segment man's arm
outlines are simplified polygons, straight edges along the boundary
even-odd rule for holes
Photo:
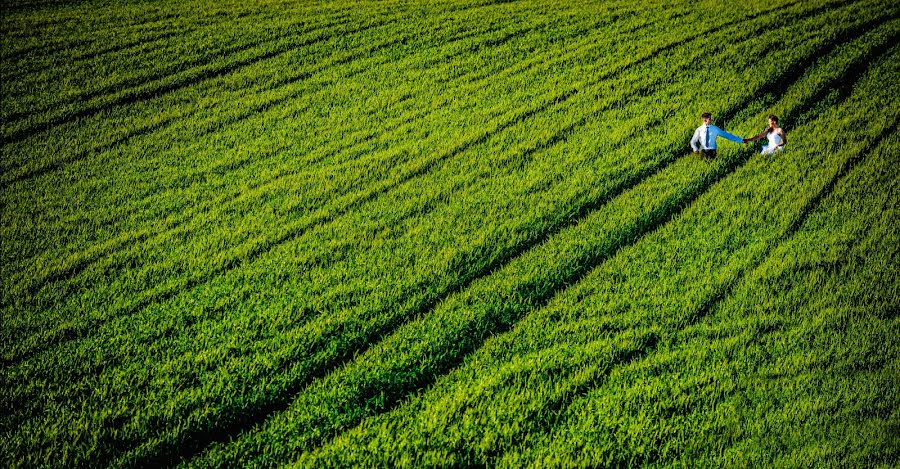
[[[694,134],[690,142],[691,147],[693,151],[695,153],[699,151],[698,145],[700,140],[700,134],[699,129],[695,130]]]
[[[720,136],[728,140],[738,143],[743,143],[743,139],[740,137],[736,136],[717,127],[718,131],[718,136]]]

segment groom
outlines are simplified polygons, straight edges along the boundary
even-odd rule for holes
[[[702,125],[696,129],[690,143],[695,154],[699,153],[703,157],[715,158],[716,154],[716,138],[721,137],[739,143],[743,143],[743,139],[739,137],[727,132],[716,126],[711,124],[711,115],[708,111],[701,115]]]

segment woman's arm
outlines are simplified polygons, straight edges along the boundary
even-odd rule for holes
[[[747,138],[745,140],[746,142],[750,142],[759,140],[765,138],[769,131],[768,127],[761,133],[753,137]]]
[[[779,128],[778,131],[778,133],[781,138],[781,143],[782,144],[778,145],[784,147],[787,142],[787,140],[785,132],[784,133],[783,129]]]

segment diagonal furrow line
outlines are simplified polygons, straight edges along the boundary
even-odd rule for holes
[[[53,161],[45,165],[19,174],[10,179],[0,181],[0,191],[6,191],[12,186],[21,182],[36,178],[58,170],[68,165],[82,160],[95,154],[101,154],[109,151],[135,138],[150,134],[165,127],[169,124],[178,121],[186,116],[181,115],[174,115],[149,123],[145,125],[118,137],[113,140],[95,148],[81,152],[70,154],[63,158]]]
[[[65,57],[66,65],[71,65],[78,62],[86,62],[110,55],[121,53],[125,54],[130,49],[144,48],[151,47],[179,35],[192,32],[191,26],[184,26],[178,29],[147,32],[143,32],[146,36],[127,42],[115,44],[68,57]],[[19,68],[14,70],[2,79],[7,80],[23,80],[29,75],[40,74],[58,66],[63,59],[51,61],[44,67],[36,67],[29,69]],[[27,117],[27,113],[14,113],[8,119]],[[46,112],[50,107],[38,108],[31,112]]]
[[[257,242],[242,256],[233,258],[203,274],[187,280],[160,292],[148,295],[133,303],[129,307],[123,308],[118,316],[129,316],[152,304],[169,299],[180,291],[198,286],[238,266],[244,261],[258,257],[274,248],[300,236],[311,228],[331,221],[398,186],[426,173],[443,161],[461,153],[471,147],[486,140],[492,135],[515,124],[519,119],[513,119],[496,126],[491,130],[458,145],[437,158],[430,160],[395,179],[379,184],[376,188],[357,194],[351,194],[343,207],[333,210],[326,208],[318,210],[309,218],[282,229],[276,237]],[[56,344],[79,338],[113,318],[102,318],[83,328],[65,330],[61,337],[49,339],[41,350],[51,347]],[[550,107],[555,103],[551,101],[517,115],[521,118],[527,118]]]
[[[163,70],[151,75],[141,76],[140,81],[136,78],[129,81],[112,84],[103,89],[89,91],[31,112],[14,114],[6,120],[18,119],[26,117],[30,114],[48,111],[63,104],[75,103],[89,99],[103,96],[120,90],[124,87],[133,86],[139,88],[147,81],[161,81],[172,76],[189,71],[183,68],[184,65],[197,65],[194,69],[202,68],[216,63],[212,61],[203,61],[207,59],[214,59],[218,56],[236,54],[257,47],[276,45],[287,36],[279,36],[274,38],[256,38],[248,42],[227,47],[217,52],[216,57],[200,57],[191,62],[173,64],[174,71],[170,72]],[[288,31],[288,35],[301,35],[315,33],[319,33],[318,37],[311,38],[312,43],[324,41],[333,36],[334,30],[350,25],[353,18],[351,6],[328,15],[329,23],[303,21],[279,24],[281,28]],[[367,23],[362,23],[362,29],[351,29],[340,34],[344,35],[355,33],[390,23],[393,18],[389,15],[383,15],[378,21],[372,20]],[[287,44],[282,46],[282,52],[286,52],[295,46]],[[305,41],[296,46],[300,48],[309,45]],[[305,27],[297,32],[290,29],[301,26]],[[271,14],[260,19],[272,18]],[[280,55],[279,51],[271,52],[275,55]],[[226,72],[233,66],[225,66]],[[271,57],[264,57],[267,53],[259,57],[263,59]],[[252,56],[247,60],[255,60]],[[211,29],[216,26],[211,24]],[[388,10],[381,10],[380,13]]]
[[[817,193],[804,204],[799,214],[791,223],[784,233],[774,240],[753,260],[736,272],[734,276],[721,286],[692,314],[686,318],[684,326],[694,324],[714,313],[721,303],[731,295],[736,287],[741,284],[746,275],[758,269],[771,255],[779,246],[788,241],[795,235],[814,211],[820,206],[822,201],[832,193],[834,189],[857,165],[865,160],[881,143],[898,130],[898,123],[896,119],[892,124],[886,126],[877,137],[872,140],[865,150],[847,159],[840,168]],[[598,391],[602,381],[596,380],[585,386],[580,386],[565,400],[554,404],[554,415],[561,415],[563,410],[568,409],[579,399],[593,392]],[[606,375],[614,369],[610,368],[603,370]],[[623,367],[619,364],[614,367]]]
[[[521,311],[498,312],[490,320],[490,325],[474,326],[482,330],[490,330],[492,334],[508,330],[522,313],[545,304],[567,286],[577,282],[593,269],[622,249],[633,244],[677,216],[693,201],[706,192],[713,185],[733,172],[747,161],[753,152],[745,150],[695,184],[687,191],[676,196],[659,207],[629,231],[609,242],[602,255],[581,260],[573,275],[563,281],[551,286],[543,285],[528,286],[522,289],[531,292],[539,292],[537,296],[529,299]],[[189,438],[192,446],[203,440],[212,442],[229,440],[239,433],[266,419],[271,415],[287,408],[305,384],[318,377],[322,377],[365,350],[367,344],[357,344],[323,367],[312,372],[304,379],[285,387],[284,391],[267,402],[256,403],[243,409],[244,414],[225,427],[200,435],[193,435]],[[442,357],[444,363],[435,365],[432,371],[414,382],[402,385],[397,389],[378,382],[369,383],[362,393],[366,396],[382,395],[388,409],[402,400],[408,389],[429,386],[437,376],[450,370],[460,358],[477,349],[478,340],[474,342]],[[802,76],[807,68],[791,68],[778,83],[781,92]],[[177,445],[164,450],[144,463],[164,461],[176,454],[183,454],[183,447]],[[373,332],[372,337],[383,337],[397,326],[392,324],[382,331]],[[745,103],[736,105],[725,114],[732,114],[752,103],[752,99]],[[481,331],[467,330],[462,333],[466,336],[483,336]],[[322,431],[323,439],[330,432]],[[807,61],[801,61],[799,65],[807,65]],[[366,407],[366,402],[360,402],[360,406]]]
[[[696,39],[691,38],[687,40],[677,41],[657,49],[647,55],[594,78],[583,84],[574,86],[546,100],[541,104],[535,107],[516,114],[509,119],[495,125],[487,131],[463,142],[444,154],[427,162],[402,176],[394,181],[390,181],[378,188],[367,192],[353,199],[350,205],[339,209],[339,212],[329,219],[335,218],[362,204],[388,192],[394,188],[426,174],[435,167],[445,161],[488,139],[492,136],[547,110],[554,106],[562,105],[586,88],[617,76],[624,72],[653,58],[663,51],[669,50],[676,45],[683,45]],[[548,142],[532,149],[528,154],[538,151],[562,140],[566,134],[587,122],[587,116],[555,133]],[[754,19],[764,13],[760,13],[734,23],[740,23]],[[868,23],[865,27],[873,27],[885,21]],[[736,113],[738,108],[724,114],[725,118]],[[801,66],[806,67],[815,60],[811,58],[808,62],[804,62]],[[858,34],[862,27],[854,30],[851,34]],[[838,44],[839,38],[831,44],[832,48]],[[647,84],[641,89],[649,89],[653,84]],[[719,26],[712,29],[719,30],[724,26]],[[680,150],[673,149],[670,153],[675,153]],[[282,244],[281,240],[274,245]]]
[[[446,160],[485,140],[491,136],[556,104],[564,103],[578,92],[577,87],[572,87],[533,108],[514,113],[512,118],[496,124],[486,131],[427,161],[418,167],[392,180],[382,182],[375,187],[359,193],[350,195],[338,201],[337,207],[327,207],[315,212],[307,219],[283,228],[277,236],[257,243],[249,249],[245,255],[231,259],[204,273],[171,286],[166,289],[149,293],[121,310],[115,317],[129,316],[152,304],[169,299],[180,291],[198,286],[238,266],[245,260],[255,258],[276,247],[300,236],[309,229],[340,217],[366,202],[424,174]],[[57,330],[40,345],[20,355],[2,361],[3,366],[14,364],[63,343],[82,338],[91,331],[113,319],[113,317],[97,318],[79,327]],[[700,39],[701,35],[694,36],[665,45],[620,67],[592,79],[590,83],[597,83],[616,76],[633,67],[645,62],[658,55],[660,50],[671,50],[674,44],[685,45]],[[676,159],[682,147],[676,143],[659,164],[626,180],[624,184],[626,188],[637,184],[641,180],[661,170]],[[586,203],[571,219],[572,224],[602,203]],[[729,24],[740,24],[768,14],[768,12],[761,12]],[[734,114],[738,108],[733,108],[726,116]],[[721,30],[723,26],[717,26],[712,29]],[[822,7],[815,11],[827,9]]]
[[[536,434],[545,428],[553,428],[560,419],[567,400],[585,395],[607,378],[614,369],[637,362],[655,352],[660,341],[657,333],[651,330],[637,331],[603,325],[596,332],[597,338],[574,351],[566,343],[515,357],[492,371],[490,376],[474,384],[475,374],[469,377],[471,385],[464,400],[450,403],[435,417],[445,424],[468,420],[471,415],[484,415],[484,403],[502,403],[503,408],[492,415],[493,419],[516,425],[516,434]],[[451,430],[438,438],[437,444],[453,455],[465,455],[454,460],[468,465],[496,467],[502,450],[495,445],[482,445],[472,441],[471,436]],[[539,396],[540,405],[535,405],[534,396],[508,395],[509,389],[519,383],[545,380],[552,376],[555,387]],[[422,405],[418,395],[413,401],[405,403],[416,408],[415,413],[429,412],[430,408]],[[296,455],[291,455],[292,461],[298,467],[315,467],[316,463],[306,459],[297,464]],[[415,443],[403,450],[407,455],[412,447],[421,452],[421,446]],[[315,455],[312,461],[328,460],[329,456]],[[396,427],[402,438],[404,426],[400,424]],[[421,430],[428,432],[431,428],[423,426]],[[360,441],[356,434],[353,441]],[[512,401],[505,399],[512,396]]]
[[[206,62],[194,68],[149,77],[158,83],[179,74],[189,74],[182,79],[149,87],[142,82],[135,84],[135,87],[121,92],[119,97],[51,118],[39,123],[22,128],[0,138],[0,145],[4,145],[22,140],[30,134],[50,129],[82,118],[91,116],[115,107],[142,101],[203,82],[235,71],[246,66],[324,41],[335,36],[336,32],[343,36],[355,34],[394,23],[400,18],[396,16],[386,15],[345,31],[336,31],[328,28],[338,29],[349,24],[349,21],[336,21],[323,26],[318,23],[300,34],[327,31],[297,44],[278,44],[281,37],[270,40],[254,41],[227,49],[223,53],[228,55],[235,54],[254,48],[274,45],[274,49],[240,60],[217,67],[215,62]],[[113,88],[97,90],[72,98],[70,102],[82,101],[99,97],[105,97],[118,90],[122,85],[117,83]],[[487,5],[477,4],[448,10],[448,12],[480,8]],[[349,19],[350,15],[344,14],[339,19]],[[199,70],[196,74],[187,72]],[[30,113],[24,113],[19,119]],[[8,121],[14,118],[9,116]]]
[[[155,35],[151,35],[134,40],[101,48],[80,54],[66,57],[67,65],[82,61],[89,61],[103,56],[107,54],[112,54],[144,45],[162,42],[186,31],[186,28],[181,30],[159,32]],[[2,79],[7,82],[23,80],[30,75],[37,75],[51,70],[59,66],[60,58],[54,62],[48,60],[45,67],[34,67],[30,69],[23,67],[18,67],[5,73]],[[9,120],[20,119],[28,114],[26,113],[13,113],[7,119]],[[40,109],[36,109],[35,112],[44,112],[50,108],[45,107]]]
[[[503,131],[548,109],[554,105],[560,105],[567,102],[584,88],[615,77],[627,70],[642,64],[664,52],[699,39],[695,37],[691,37],[665,45],[644,56],[610,72],[604,73],[579,86],[574,86],[560,93],[539,106],[516,115],[479,136],[464,142],[453,149],[447,155],[431,160],[417,169],[400,178],[397,183],[386,186],[378,190],[372,191],[357,200],[364,202],[383,194],[393,188],[425,174],[432,168],[446,159],[454,156],[498,133]],[[755,19],[765,13],[760,13],[729,24],[741,23]],[[723,29],[726,25],[721,25],[710,29],[704,36]],[[725,113],[726,117],[737,112],[736,108],[730,113]],[[647,85],[643,89],[649,89],[651,85]],[[557,141],[561,136],[554,136]]]
[[[183,19],[184,9],[168,9],[164,11],[162,9],[144,10],[135,15],[135,10],[130,10],[131,15],[123,15],[121,10],[109,8],[102,11],[93,10],[93,20],[90,24],[85,25],[81,16],[85,11],[70,11],[63,13],[56,17],[41,15],[37,18],[27,15],[22,20],[27,20],[27,24],[22,24],[4,32],[13,36],[19,41],[31,39],[47,40],[48,32],[54,34],[53,38],[57,42],[43,45],[52,46],[58,46],[64,49],[71,48],[73,40],[60,33],[74,30],[76,25],[81,28],[88,26],[88,30],[80,30],[87,34],[98,35],[104,32],[115,33],[125,32],[137,29],[146,28],[151,25]],[[7,7],[11,19],[16,14]],[[87,40],[78,35],[74,40],[83,41]],[[218,10],[210,15],[222,14],[222,10]],[[3,56],[4,61],[11,56]]]
[[[271,89],[276,89],[281,87],[283,85],[291,84],[300,80],[293,78],[287,78],[280,81],[275,82],[276,86]],[[505,42],[512,38],[505,38],[501,40],[500,39],[499,43]],[[459,37],[452,40],[457,40],[465,37],[465,33]]]
[[[147,85],[147,82],[158,82],[175,75],[206,66],[215,65],[214,59],[240,53],[254,48],[278,43],[283,36],[274,38],[264,39],[254,39],[242,44],[226,46],[213,56],[198,57],[188,61],[169,64],[168,68],[149,73],[140,77],[127,78],[119,82],[109,84],[98,89],[84,91],[74,96],[67,97],[33,110],[14,112],[5,117],[6,124],[48,112],[65,105],[78,103],[132,89]],[[343,21],[347,16],[336,17],[329,23],[308,28],[298,32],[299,35],[327,31],[331,28],[337,28],[349,24],[349,21]]]
[[[744,149],[683,193],[674,196],[658,207],[632,227],[625,228],[623,233],[598,251],[603,254],[586,256],[574,263],[574,271],[565,279],[550,285],[541,282],[521,286],[516,289],[530,295],[522,305],[505,305],[488,317],[485,324],[471,325],[459,334],[468,337],[482,337],[507,331],[526,312],[543,306],[560,292],[582,279],[592,270],[626,247],[630,246],[675,218],[690,204],[716,183],[735,171],[747,161],[754,152],[749,149]],[[404,383],[394,383],[371,382],[360,388],[360,402],[344,404],[368,407],[367,399],[373,396],[382,396],[381,401],[387,403],[377,408],[378,413],[389,410],[402,401],[410,390],[431,386],[437,377],[451,371],[461,358],[476,350],[480,341],[473,341],[441,356],[438,363],[431,365],[423,375]],[[243,425],[237,425],[230,433],[231,437],[276,413],[286,410],[302,387],[298,384],[292,393],[277,397],[264,405],[256,419],[250,419]],[[337,363],[315,372],[312,379],[322,377],[364,351],[355,350]],[[316,429],[317,440],[321,441],[340,429]],[[788,75],[799,78],[805,70],[793,69]],[[797,80],[780,80],[781,86],[785,88]],[[886,54],[888,45],[884,45],[875,55],[880,56]],[[841,78],[830,82],[829,86],[841,82]],[[729,111],[733,113],[742,106],[736,106]],[[352,423],[345,423],[344,428]]]
[[[563,141],[565,136],[576,128],[585,125],[584,119],[576,124],[567,126],[544,141],[539,142],[535,145],[528,148],[524,151],[523,155],[532,155]],[[417,310],[424,311],[432,308],[443,298],[462,289],[473,280],[471,269],[465,266],[465,262],[460,262],[460,269],[463,286],[450,286],[448,291],[436,299],[416,308]],[[442,193],[435,196],[433,201],[425,202],[425,206],[413,212],[420,214],[427,213],[435,209],[442,198],[441,194],[450,194],[463,189],[473,182],[468,180],[444,189]],[[484,267],[479,267],[478,272],[488,271],[496,267],[501,267],[506,256],[501,256],[500,262],[492,263]],[[204,318],[193,318],[183,324],[184,329],[190,327]],[[148,341],[158,341],[169,335],[164,333],[158,335],[146,337]],[[72,380],[91,374],[91,370],[87,370],[82,373],[70,376]],[[231,303],[227,303],[209,312],[211,313],[224,311]],[[411,211],[401,216],[401,220],[413,215]],[[519,252],[522,245],[517,245],[514,252]],[[527,245],[532,245],[530,240]]]
[[[565,217],[555,222],[551,222],[548,229],[503,253],[491,262],[473,272],[468,272],[460,276],[459,282],[433,298],[424,302],[409,316],[416,317],[424,315],[451,295],[466,289],[474,282],[507,265],[518,257],[579,222],[590,214],[625,192],[632,189],[647,179],[663,171],[683,154],[683,144],[677,141],[664,151],[664,156],[654,164],[629,174],[618,184],[611,186],[608,190],[596,195],[591,199],[582,201]],[[522,156],[532,155],[563,141],[569,133],[584,125],[589,119],[585,116],[559,130],[548,139],[524,151]],[[787,80],[776,80],[780,90],[784,90],[798,79],[812,64],[816,58],[829,53],[844,40],[840,38],[824,48],[809,60],[804,60],[798,64]],[[751,99],[722,112],[723,118],[727,119],[759,99]],[[851,36],[859,35],[875,25],[867,24],[855,29]],[[886,45],[868,55],[867,60],[886,52]],[[374,336],[385,336],[392,327],[376,332]],[[802,105],[806,106],[818,100],[811,99]],[[466,272],[465,268],[460,265],[457,271]],[[842,78],[837,82],[844,82],[846,78]],[[612,102],[609,107],[616,105]],[[459,264],[470,263],[464,261]]]
[[[573,383],[563,391],[557,391],[550,399],[543,401],[543,405],[525,410],[521,421],[528,422],[538,421],[548,428],[553,428],[562,416],[563,411],[571,401],[587,395],[602,384],[615,369],[633,364],[655,353],[658,348],[660,340],[657,334],[650,332],[638,338],[630,350],[618,350],[608,357],[602,357],[600,366],[595,365],[585,372],[586,376],[574,376],[569,378]],[[469,453],[468,461],[475,461],[484,460],[489,465],[496,465],[495,460],[501,455],[500,448],[492,447],[482,455],[475,452],[470,447],[456,448]],[[537,429],[533,427],[528,427],[528,433],[533,434]],[[590,359],[598,357],[589,355]],[[583,359],[588,357],[578,357]]]
[[[0,182],[0,190],[4,190],[17,183],[35,178],[59,169],[66,165],[79,161],[96,154],[101,154],[136,137],[164,128],[168,124],[191,116],[197,110],[189,109],[180,115],[171,117],[164,126],[155,122],[138,128],[125,134],[111,143],[78,152],[35,169],[23,172],[9,179]],[[373,46],[370,45],[338,60],[318,63],[316,68],[301,73],[295,76],[276,81],[266,92],[283,88],[308,79],[333,67],[339,67],[403,42],[405,37],[397,37]],[[306,90],[301,89],[248,109],[238,116],[208,125],[206,130],[201,133],[198,138],[215,131],[221,131],[222,125],[231,126],[236,125],[250,118],[257,117],[263,112],[304,94]],[[539,27],[534,26],[508,35],[496,41],[500,45]],[[453,42],[469,37],[465,32],[449,42]],[[347,79],[366,70],[361,69],[352,72]],[[391,62],[386,58],[379,66]],[[462,52],[450,55],[458,55]]]
[[[283,174],[278,174],[275,179],[277,179],[284,176],[288,176],[296,172],[296,169]],[[425,115],[428,111],[423,109],[410,119],[415,119],[417,116],[420,117]],[[403,122],[399,121],[394,125],[402,125],[407,126],[414,125],[414,123],[408,122]],[[181,223],[177,222],[176,221],[175,225],[167,224],[167,229],[174,228]],[[212,131],[220,127],[217,125],[210,125],[208,131]],[[71,274],[71,270],[67,269],[66,271],[59,274],[63,276],[67,276],[67,272]],[[154,128],[164,125],[164,123],[154,123]],[[505,41],[511,39],[511,35],[510,37],[505,37],[501,40]],[[143,133],[149,132],[149,129],[143,129]],[[256,185],[259,186],[263,185],[263,182]],[[267,103],[262,106],[267,106],[270,104]],[[34,291],[32,288],[31,292],[34,293]],[[186,219],[188,217],[182,217]],[[112,147],[115,143],[111,145]],[[327,158],[327,155],[324,157]]]
[[[589,51],[595,46],[588,36],[581,41],[572,45],[574,47],[567,47],[571,52],[563,53],[545,60],[539,60],[541,55],[531,56],[527,60],[516,63],[493,72],[492,79],[499,80],[510,77],[539,66],[546,66],[553,63],[561,62],[579,52]],[[632,27],[616,33],[621,36],[629,36],[640,31],[651,27],[663,21],[673,20],[689,14],[685,12],[676,12],[669,16],[638,24]],[[602,26],[612,24],[619,20],[633,16],[632,12],[626,12],[619,14],[613,14],[594,24],[593,28],[598,29]],[[438,77],[435,83],[442,85],[462,77],[449,74],[444,77]]]
[[[896,120],[891,124],[886,126],[878,136],[874,138],[864,151],[847,159],[841,167],[823,187],[803,205],[798,215],[781,235],[771,241],[767,247],[750,262],[738,270],[733,277],[720,287],[690,316],[686,320],[686,324],[693,324],[714,312],[720,303],[729,296],[747,274],[757,269],[771,254],[778,246],[792,238],[821,203],[848,174],[871,153],[888,137],[897,131],[898,125]],[[840,84],[853,85],[867,69],[864,65],[876,62],[890,51],[890,46],[897,38],[893,38],[887,44],[874,50],[857,62],[857,67],[851,66],[845,74],[831,81],[832,84]],[[552,403],[552,415],[559,415],[560,411],[570,406],[573,401],[599,388],[600,380],[591,381],[578,386],[561,401]],[[785,121],[793,121],[806,110],[813,109],[826,98],[832,86],[828,86],[804,100],[790,112],[784,115]],[[849,95],[852,90],[852,85],[841,88],[841,95],[837,102],[843,102]],[[612,368],[604,368],[602,376],[608,375]]]
[[[160,78],[155,85],[140,85],[135,88],[122,91],[117,97],[110,98],[107,102],[98,103],[52,117],[41,122],[17,129],[0,137],[0,145],[7,145],[18,142],[33,134],[49,130],[64,124],[95,115],[113,108],[143,101],[188,87],[228,74],[233,73],[240,69],[258,62],[270,59],[287,52],[309,46],[335,36],[323,34],[316,37],[305,40],[298,44],[290,44],[272,49],[257,55],[218,66],[214,63],[207,63],[191,69],[178,71],[174,74]],[[355,34],[389,24],[390,20],[381,20],[343,32],[344,35]],[[230,52],[233,54],[272,43],[249,44],[241,49]],[[185,73],[188,76],[165,83],[166,78]],[[101,94],[101,97],[111,95]],[[165,82],[159,85],[159,81]]]
[[[788,240],[798,231],[809,216],[834,189],[838,182],[842,179],[886,138],[897,129],[897,122],[884,129],[868,148],[868,150],[847,160],[841,168],[816,195],[805,204],[799,217],[795,219],[782,236],[767,249],[754,264],[738,274],[735,278],[700,307],[693,322],[707,315],[717,307],[719,303],[727,297],[745,274],[756,269],[778,245]],[[838,95],[832,99],[839,103],[845,101],[853,90],[853,84],[857,83],[868,69],[865,65],[877,62],[879,58],[890,52],[892,45],[897,43],[900,37],[894,36],[881,45],[868,52],[842,75],[830,82],[831,86],[823,86],[818,92],[804,100],[791,111],[783,116],[784,121],[790,122],[795,121],[808,111],[816,108],[817,104],[829,98],[832,91],[836,91]]]
[[[114,148],[134,138],[162,128],[164,124],[191,116],[191,111],[187,111],[183,114],[171,116],[165,123],[154,122],[127,133],[113,141],[102,146],[75,153],[66,157],[35,169],[23,172],[10,179],[0,182],[0,190],[4,190],[16,183],[38,177],[95,154],[102,153]],[[404,38],[400,37],[357,51],[350,55],[334,61],[319,63],[316,68],[301,73],[287,84],[304,80],[330,68],[344,65],[367,54],[371,54],[402,42]],[[270,107],[286,100],[289,96],[250,108],[235,120],[224,123],[228,125],[235,124],[253,116],[258,112],[263,112]],[[199,137],[220,129],[221,121],[215,125],[209,125],[204,133],[200,134]]]
[[[404,38],[398,38],[369,49],[355,53],[332,63],[327,67],[315,70],[274,82],[274,86],[265,91],[270,91],[288,86],[307,79],[319,73],[328,68],[344,65],[403,42]],[[266,102],[256,107],[253,112],[248,112],[241,115],[228,124],[236,124],[262,113],[287,102],[294,97],[302,96],[306,90],[300,90],[294,93],[287,94]],[[503,37],[493,40],[497,45],[501,45],[536,29],[542,25],[536,25],[507,33]],[[470,30],[450,39],[441,46],[495,31],[492,29],[482,32]],[[221,129],[221,125],[211,125],[197,137],[203,137]],[[352,70],[343,78],[348,79],[366,71],[365,67],[356,70]],[[469,49],[454,52],[442,58],[443,61],[463,54],[469,51]],[[424,114],[428,111],[423,109],[408,119],[416,119],[420,114]],[[411,96],[406,94],[395,105],[408,100]],[[391,62],[388,58],[383,61],[373,65],[380,66]],[[379,134],[389,133],[379,128]],[[394,126],[400,126],[399,122]],[[482,43],[481,47],[486,47]]]
[[[64,163],[82,159],[96,152],[101,152],[107,150],[111,146],[103,146],[82,152],[81,156],[75,157],[70,161],[61,162],[61,164],[51,164],[51,168],[39,168],[35,170],[33,176],[44,174],[56,169]],[[276,105],[298,95],[303,95],[302,91],[292,94],[283,98],[278,98],[269,105],[264,105],[259,108],[264,110]],[[0,186],[5,187],[30,177],[27,173],[16,177],[10,182],[0,182]],[[496,45],[500,45],[527,31],[520,31],[518,34],[514,33],[506,37],[495,39]],[[624,33],[631,33],[654,24],[652,21],[637,26]],[[296,79],[288,79],[278,83],[274,90],[284,85],[299,81]],[[146,128],[138,128],[133,133],[127,135],[137,136],[145,134]],[[614,15],[604,21],[612,21],[622,15]],[[676,13],[671,18],[676,18],[686,13]],[[123,143],[128,139],[116,139],[119,144]],[[156,129],[163,127],[155,124],[150,124]],[[448,57],[464,53],[466,51],[461,51]],[[514,65],[506,68],[511,69],[516,68]],[[241,116],[236,122],[244,120]],[[245,117],[251,117],[251,114],[246,114]],[[170,122],[177,120],[178,119],[174,118],[169,121]],[[536,62],[528,62],[533,66]],[[359,73],[363,70],[360,70],[354,73]],[[213,126],[209,129],[217,128]],[[528,30],[535,29],[530,27]],[[230,123],[226,122],[226,125]]]
[[[163,127],[167,124],[186,117],[190,114],[183,115],[174,115],[166,119],[152,123],[128,133],[101,147],[78,153],[74,153],[66,157],[53,161],[48,164],[20,174],[8,180],[0,182],[0,190],[5,190],[17,183],[38,177],[57,170],[65,166],[84,159],[96,153],[101,153],[112,149],[136,137],[148,134]],[[296,77],[293,81],[301,81],[309,78],[327,69],[344,65],[368,54],[374,53],[402,42],[402,38],[395,38],[364,51],[360,51],[336,61],[323,64],[319,64],[318,68],[306,72]],[[230,124],[236,124],[250,117],[254,116],[256,112],[264,112],[268,108],[286,100],[288,98],[282,98],[249,109]],[[199,137],[218,131],[220,127],[210,125]]]
[[[304,162],[303,167],[313,164],[339,154],[343,150],[359,147],[374,138],[388,134],[396,129],[415,125],[414,121],[432,111],[424,108],[415,112],[413,116],[405,116],[393,123],[378,129],[378,131],[361,141],[353,141]],[[42,281],[36,283],[29,287],[26,294],[31,297],[43,286],[79,273],[100,258],[80,259],[75,265],[70,265],[65,269],[52,272]],[[150,133],[176,120],[179,116],[172,116],[163,121],[155,122],[148,126],[137,130],[132,134],[122,137],[106,145],[102,148],[93,150],[102,152],[113,148],[134,137]],[[234,125],[289,100],[293,96],[302,94],[302,91],[266,102],[248,109],[228,125]],[[298,172],[301,165],[294,164],[287,172],[279,172],[269,181],[256,181],[248,188],[255,189]],[[159,227],[160,236],[169,230],[176,229],[190,220],[193,212],[181,213],[177,220]],[[496,44],[501,44],[536,28],[529,28],[509,33],[495,40]],[[136,236],[121,241],[117,246],[134,243],[152,237],[151,233],[144,232]],[[222,130],[221,123],[214,123],[207,126],[197,138]],[[228,165],[232,169],[242,166],[258,159],[249,157],[243,161]],[[410,101],[412,97],[407,94],[400,97],[394,105],[398,105]],[[362,68],[352,72],[349,76],[366,71]],[[111,246],[105,251],[116,252],[116,246]],[[231,195],[220,198],[220,202],[231,199]],[[273,154],[283,148],[275,148],[268,154]],[[40,173],[49,171],[55,168],[47,168]],[[66,163],[61,161],[59,165]]]
[[[877,137],[861,152],[846,160],[841,167],[819,192],[807,201],[802,208],[798,217],[793,220],[787,229],[779,238],[774,240],[756,259],[740,271],[727,283],[707,299],[688,320],[688,324],[693,324],[714,312],[720,303],[732,294],[733,290],[737,287],[746,274],[756,270],[770,255],[780,245],[790,240],[803,225],[811,214],[819,207],[823,199],[832,193],[835,187],[860,163],[877,148],[880,143],[898,130],[898,123],[896,119],[891,125],[887,125]],[[852,88],[840,88],[842,96],[838,102],[845,100]],[[867,69],[863,67],[859,67],[850,74],[858,77]],[[822,93],[820,100],[825,98],[828,93]],[[818,103],[817,100],[810,103]],[[857,81],[853,79],[850,83]]]
[[[0,59],[5,63],[9,63],[24,60],[37,53],[55,52],[53,50],[67,50],[76,47],[93,44],[100,41],[96,40],[77,39],[76,41],[67,41],[63,39],[51,44],[37,44],[24,47],[7,55],[0,56]],[[124,26],[123,30],[142,27],[154,22],[165,24],[169,21],[178,17],[178,13],[169,13],[159,17],[154,17],[142,23],[134,23]],[[45,25],[36,26],[35,24],[34,29],[42,32],[48,27]],[[19,40],[25,39],[21,36],[15,39]],[[99,32],[95,30],[94,33]]]

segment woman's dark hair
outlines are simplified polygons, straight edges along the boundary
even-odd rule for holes
[[[778,117],[775,115],[769,115],[768,118],[769,119],[776,123],[778,123]]]

